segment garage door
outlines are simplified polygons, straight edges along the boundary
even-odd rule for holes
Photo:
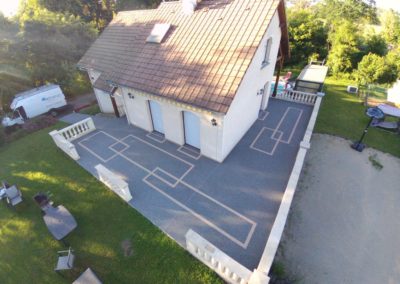
[[[200,121],[199,117],[194,114],[190,112],[183,112],[184,125],[185,137],[185,143],[194,147],[200,149]]]
[[[161,105],[158,103],[154,101],[149,101],[149,103],[151,115],[153,126],[154,131],[164,134],[163,122],[162,115]]]

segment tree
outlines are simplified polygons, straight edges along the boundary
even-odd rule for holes
[[[385,58],[386,66],[386,67],[390,72],[388,76],[389,77],[388,82],[393,82],[397,79],[400,78],[400,46],[398,47],[393,49],[388,52]]]
[[[362,58],[362,59],[359,63],[357,68],[356,75],[357,80],[360,85],[366,85],[374,83],[378,83],[380,78],[382,77],[385,71],[385,62],[384,58],[379,56],[375,54],[370,53]]]
[[[364,56],[359,63],[355,76],[357,80],[360,85],[377,84],[391,83],[396,81],[398,77],[398,73],[397,68],[390,63],[387,58],[370,53],[370,54]]]
[[[75,66],[77,62],[89,47],[98,33],[93,24],[85,23],[78,17],[67,13],[65,14],[53,12],[38,6],[36,0],[28,0],[19,17],[21,28],[18,39],[13,45],[12,50],[16,53],[15,57],[19,62],[23,62],[24,66],[29,72],[31,79],[35,85],[41,85],[50,82],[60,84],[68,94],[76,80],[78,71]]]
[[[321,20],[317,19],[315,14],[309,9],[301,9],[299,10],[294,8],[289,10],[288,15],[288,29],[290,41],[291,57],[291,62],[306,62],[312,54],[318,54],[319,59],[325,58],[327,55],[327,30],[324,24]]]
[[[371,23],[377,23],[378,21],[376,9],[375,0],[323,0],[317,5],[317,9],[320,16],[326,19],[330,24],[342,21],[343,20],[349,21],[360,22],[365,21]]]
[[[387,44],[385,40],[382,35],[376,34],[370,34],[365,40],[363,48],[364,55],[365,54],[373,53],[381,56],[385,56],[388,52],[388,48]]]
[[[382,14],[381,21],[383,30],[382,31],[383,36],[388,43],[395,45],[400,44],[400,15],[396,12],[394,10],[390,9],[391,10],[387,10]]]
[[[313,0],[290,0],[288,1],[287,1],[290,5],[291,6],[296,9],[307,9],[311,7],[316,2]]]
[[[67,1],[53,0],[34,0],[38,1],[38,5],[47,9],[50,11],[61,13],[69,13],[78,16],[87,22],[95,22],[98,29],[102,31],[112,19],[115,13],[122,10],[155,7],[162,1],[160,0],[71,0]]]
[[[328,40],[331,46],[330,52],[328,56],[328,60],[327,63],[331,70],[334,75],[337,75],[341,73],[347,73],[351,71],[355,68],[357,64],[360,51],[359,46],[361,40],[357,33],[358,29],[351,21],[345,21],[338,25],[329,33]]]

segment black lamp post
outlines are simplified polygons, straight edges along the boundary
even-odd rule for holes
[[[368,129],[374,119],[380,119],[384,117],[384,114],[382,110],[381,110],[377,107],[371,107],[367,109],[366,114],[370,119],[361,137],[358,141],[353,143],[350,147],[359,152],[361,152],[364,150],[365,146],[362,142],[364,138],[368,131]]]

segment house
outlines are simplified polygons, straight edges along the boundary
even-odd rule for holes
[[[78,67],[87,72],[93,86],[100,109],[105,113],[115,113],[116,117],[126,116],[128,123],[150,132],[155,131],[174,143],[195,148],[204,156],[217,161],[222,162],[256,120],[260,110],[266,110],[270,93],[270,86],[277,61],[281,63],[289,54],[288,38],[284,0],[182,0],[161,3],[157,9],[119,12],[78,63]]]

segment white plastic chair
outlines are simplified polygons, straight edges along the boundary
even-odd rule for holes
[[[75,256],[73,253],[73,251],[70,247],[68,250],[58,252],[58,258],[57,265],[55,269],[56,272],[63,270],[68,270],[73,268],[73,267]]]

